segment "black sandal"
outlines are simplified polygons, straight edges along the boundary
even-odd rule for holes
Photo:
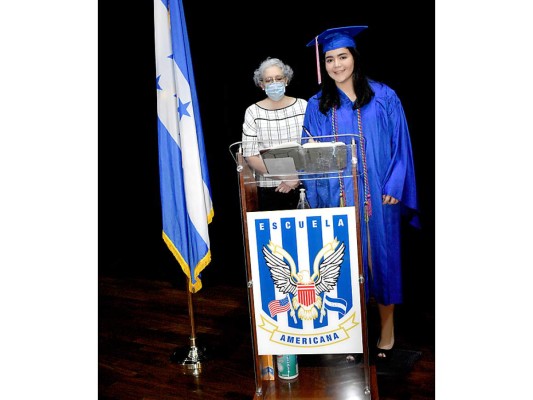
[[[392,355],[392,348],[390,349],[384,349],[376,348],[376,359],[384,361],[390,359]]]
[[[394,334],[393,332],[392,341],[392,345],[390,349],[382,349],[378,347],[380,342],[380,340],[378,340],[375,351],[376,351],[375,356],[377,360],[385,361],[390,359],[392,355],[392,351],[394,346]]]

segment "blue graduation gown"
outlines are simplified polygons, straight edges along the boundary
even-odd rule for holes
[[[372,210],[372,214],[369,220],[370,243],[372,268],[369,272],[368,255],[368,238],[364,215],[363,166],[360,149],[358,144],[358,186],[364,268],[366,296],[375,298],[377,302],[385,305],[402,303],[402,293],[400,241],[401,215],[410,215],[412,224],[418,228],[417,205],[416,187],[411,145],[407,123],[401,103],[395,92],[387,85],[373,81],[369,81],[375,94],[371,101],[361,108],[362,124],[366,155],[366,160]],[[331,178],[305,182],[310,207],[339,207],[339,178]],[[331,109],[326,116],[319,111],[320,92],[309,99],[303,125],[316,137],[332,134]],[[357,111],[352,109],[354,103],[339,89],[341,104],[336,113],[338,134],[358,134]],[[347,205],[354,206],[353,179],[344,177]],[[396,205],[382,205],[382,194],[387,194],[401,201]],[[339,140],[349,142],[352,138],[340,136]],[[308,138],[303,133],[302,138]]]

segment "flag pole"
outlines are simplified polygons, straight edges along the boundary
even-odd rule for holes
[[[163,227],[163,239],[178,261],[187,278],[188,305],[191,327],[190,346],[185,351],[185,357],[180,357],[181,352],[178,348],[170,357],[171,361],[181,364],[188,373],[199,376],[205,349],[197,347],[191,289],[200,290],[201,284],[198,275],[210,263],[210,246],[208,226],[214,214],[211,196],[211,190],[195,83],[183,5],[183,0],[154,0],[154,18],[156,61],[156,76],[160,185]]]
[[[208,359],[205,355],[205,348],[199,348],[196,344],[196,338],[193,307],[192,298],[192,294],[189,288],[190,279],[188,279],[186,291],[187,291],[188,301],[188,309],[191,327],[190,344],[189,348],[184,350],[181,348],[175,350],[170,357],[171,362],[179,363],[182,367],[185,373],[197,376],[201,373],[202,363]],[[182,356],[185,352],[185,357]]]

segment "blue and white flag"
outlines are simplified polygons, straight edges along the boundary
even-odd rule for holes
[[[348,306],[347,301],[341,298],[329,297],[331,296],[325,295],[324,298],[324,306],[328,311],[337,312],[338,312],[340,317],[343,317],[346,313],[347,308]]]
[[[200,274],[211,260],[208,226],[214,214],[211,197],[211,191],[194,78],[182,0],[154,0],[157,104],[160,183],[163,225],[163,239],[178,261],[189,280],[189,290],[194,293],[202,287]]]

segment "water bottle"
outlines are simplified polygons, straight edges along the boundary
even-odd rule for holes
[[[295,379],[298,375],[298,370],[297,355],[277,355],[277,364],[278,376],[279,378],[288,380],[291,379]]]
[[[300,195],[299,200],[297,205],[297,209],[309,209],[311,208],[307,200],[305,190],[304,188],[300,188]]]

